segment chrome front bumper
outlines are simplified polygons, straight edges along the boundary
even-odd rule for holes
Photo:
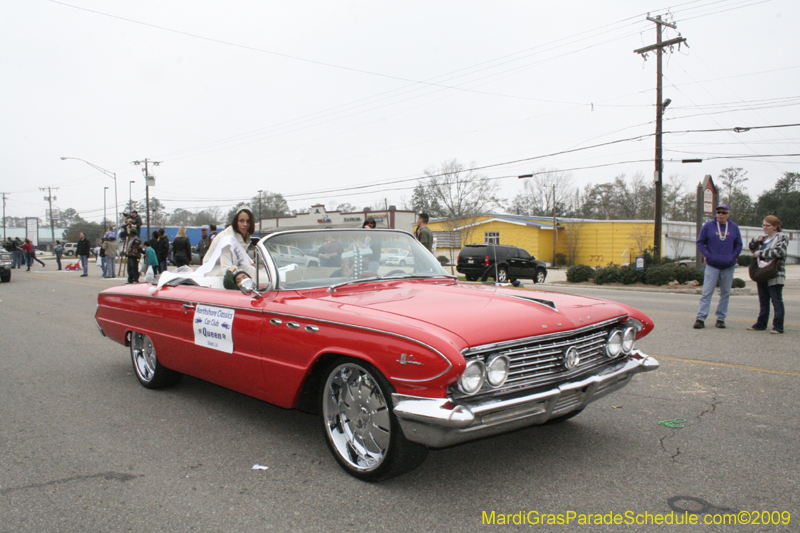
[[[599,373],[578,381],[565,383],[548,390],[512,399],[491,399],[468,405],[457,405],[447,399],[435,399],[393,394],[394,411],[407,440],[435,448],[444,447],[510,431],[529,426],[542,424],[550,419],[562,416],[579,409],[600,398],[627,385],[635,374],[655,370],[660,366],[656,359],[636,350],[615,365],[606,368]]]

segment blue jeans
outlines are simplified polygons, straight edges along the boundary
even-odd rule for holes
[[[115,257],[106,255],[104,258],[105,263],[104,264],[104,277],[109,278],[115,277]]]
[[[784,331],[784,316],[785,312],[782,294],[783,285],[769,285],[765,282],[757,283],[759,300],[760,310],[757,320],[754,326],[757,329],[766,329],[768,323],[770,311],[770,301],[774,309],[773,330]]]
[[[88,256],[82,256],[79,256],[80,265],[84,272],[84,275],[88,275]]]
[[[711,301],[716,286],[719,281],[720,289],[720,298],[717,306],[716,313],[717,320],[724,321],[727,315],[727,311],[735,267],[736,265],[721,270],[706,264],[704,276],[703,290],[697,315],[697,320],[704,321],[709,314]]]

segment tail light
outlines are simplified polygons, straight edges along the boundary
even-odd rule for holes
[[[484,267],[485,266],[490,266],[490,258],[487,254],[485,257]]]

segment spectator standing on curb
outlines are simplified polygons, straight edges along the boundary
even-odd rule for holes
[[[146,243],[152,248],[157,249],[159,234],[156,229],[152,234],[152,238],[148,241],[144,241],[143,244]],[[160,273],[158,269],[158,264],[154,268],[154,274],[157,275]]]
[[[21,265],[19,262],[19,249],[17,245],[16,240],[9,238],[5,246],[6,250],[12,254],[12,264],[11,268],[15,269],[19,266],[21,269]]]
[[[217,228],[216,224],[209,224],[209,245],[214,240],[217,235]]]
[[[754,253],[753,261],[781,261],[776,277],[757,283],[760,308],[756,323],[746,329],[760,331],[766,330],[770,311],[770,300],[774,309],[773,329],[771,333],[781,335],[784,331],[784,321],[785,309],[782,297],[782,291],[786,281],[785,261],[789,240],[786,234],[782,233],[782,224],[778,217],[771,215],[765,218],[762,224],[765,235],[754,238],[749,244],[749,249]]]
[[[127,284],[138,283],[139,271],[139,260],[141,256],[142,241],[138,237],[138,232],[134,226],[128,231],[129,239],[127,247],[127,261],[128,279]]]
[[[705,257],[706,261],[702,294],[696,319],[693,329],[701,329],[705,327],[704,322],[710,311],[711,299],[718,282],[720,287],[720,298],[717,306],[715,327],[724,329],[734,272],[737,262],[737,258],[741,252],[743,245],[738,226],[730,220],[730,206],[726,204],[721,204],[717,206],[715,219],[704,224],[698,236],[696,243],[697,250]]]
[[[164,229],[162,228],[158,230],[158,237],[156,249],[159,265],[159,271],[163,272],[167,271],[167,262],[170,251],[170,243]]]
[[[26,254],[23,248],[23,243],[18,236],[13,240],[16,250],[15,255],[17,268],[21,268],[27,264]]]
[[[197,252],[199,256],[200,264],[202,265],[204,257],[210,245],[210,239],[206,228],[201,228],[201,237],[198,243]]]
[[[25,255],[25,262],[27,266],[27,271],[30,271],[30,268],[33,263],[34,249],[30,240],[25,238],[22,248]]]
[[[116,277],[115,272],[115,260],[118,254],[118,246],[115,235],[111,230],[107,235],[102,245],[105,260],[103,274],[103,278],[112,278]]]
[[[173,257],[176,267],[186,266],[190,264],[192,256],[190,240],[186,235],[186,227],[181,226],[173,243],[172,250],[173,248]]]
[[[80,238],[77,244],[76,250],[76,254],[79,258],[80,263],[84,273],[80,277],[88,277],[88,258],[91,252],[91,246],[84,232],[80,232]]]
[[[54,247],[54,251],[57,263],[58,269],[58,270],[62,270],[61,258],[63,253],[63,246],[58,239],[56,242],[56,246]]]
[[[152,267],[154,271],[154,276],[159,267],[159,261],[157,255],[156,249],[148,243],[144,243],[144,247],[145,263],[144,270],[146,274],[147,267]]]
[[[418,215],[417,228],[415,232],[415,236],[420,243],[422,243],[429,252],[433,253],[432,249],[433,243],[433,236],[431,231],[428,227],[429,216],[425,213],[421,213]]]

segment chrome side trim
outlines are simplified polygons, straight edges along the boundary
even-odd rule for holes
[[[389,377],[390,380],[400,381],[410,383],[421,383],[435,380],[443,376],[452,369],[453,364],[443,353],[428,344],[418,340],[401,334],[364,326],[360,326],[322,319],[269,311],[262,311],[267,314],[296,319],[300,321],[309,321],[317,323],[337,326],[386,335],[397,338],[409,341],[425,348],[440,356],[448,365],[446,369],[439,374],[430,378],[415,380],[396,377]]]
[[[542,424],[549,420],[583,408],[600,398],[627,385],[635,374],[656,370],[659,366],[658,360],[635,350],[631,355],[604,369],[599,373],[577,381],[563,383],[546,390],[519,397],[504,399],[494,398],[470,403],[467,398],[458,403],[448,398],[426,398],[396,394],[392,395],[394,410],[406,438],[413,442],[436,448],[457,444],[529,426]]]

